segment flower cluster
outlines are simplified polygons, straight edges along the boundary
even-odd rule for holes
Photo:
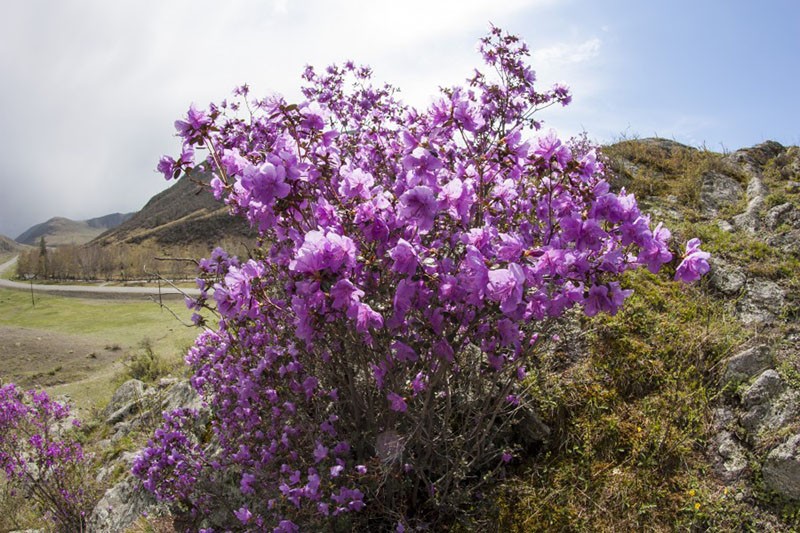
[[[244,263],[219,251],[201,264],[199,307],[214,302],[220,317],[219,329],[202,333],[186,358],[194,373],[192,383],[211,405],[213,430],[220,449],[208,463],[237,473],[238,497],[227,519],[242,526],[291,531],[297,520],[321,522],[371,505],[397,521],[427,521],[448,507],[508,461],[519,446],[509,429],[529,404],[525,375],[548,324],[576,306],[589,315],[617,312],[631,293],[617,281],[623,272],[644,266],[654,272],[672,259],[669,231],[640,211],[632,194],[611,191],[596,151],[582,142],[563,142],[553,133],[531,135],[542,125],[532,117],[540,108],[571,100],[563,85],[541,93],[526,62],[527,48],[520,40],[493,27],[479,49],[495,78],[477,71],[464,87],[447,88],[427,110],[410,109],[397,100],[392,86],[373,87],[370,69],[349,63],[318,73],[310,66],[305,72],[304,102],[291,105],[278,96],[248,102],[248,114],[241,117],[239,104],[223,102],[202,112],[194,108],[176,126],[185,146],[178,160],[164,158],[159,166],[168,179],[191,167],[194,150],[208,149],[208,157],[197,165],[215,173],[210,185],[215,195],[260,231],[262,246]],[[136,472],[161,498],[200,498],[190,492],[200,464],[175,425],[169,421],[137,464]],[[678,276],[687,282],[703,272],[706,256],[693,247]]]
[[[69,432],[70,428],[79,426],[78,420],[70,419],[68,406],[51,400],[45,392],[23,392],[12,383],[0,386],[0,469],[9,485],[16,490],[24,491],[62,530],[83,530],[86,511],[91,508],[92,494],[88,486],[82,486],[79,473],[86,460],[81,446]]]

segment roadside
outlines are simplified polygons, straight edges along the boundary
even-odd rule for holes
[[[186,296],[199,296],[200,292],[195,288],[175,288],[166,284],[161,284],[156,287],[131,287],[76,285],[49,285],[33,283],[23,283],[6,279],[8,274],[16,264],[17,256],[0,265],[0,287],[17,290],[22,290],[77,297],[110,298],[124,298],[134,296],[145,296],[167,298],[176,298]]]

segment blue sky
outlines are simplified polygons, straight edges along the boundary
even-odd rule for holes
[[[399,85],[407,102],[424,107],[438,86],[460,83],[478,63],[475,44],[491,22],[523,37],[533,49],[532,63],[543,86],[565,81],[573,90],[574,102],[568,108],[548,110],[543,116],[548,126],[567,136],[585,130],[596,142],[605,143],[624,137],[661,136],[718,151],[733,150],[769,139],[800,145],[800,106],[796,99],[800,85],[800,1],[493,0],[306,0],[169,0],[4,1],[0,35],[0,153],[4,164],[0,176],[0,233],[14,237],[31,225],[58,215],[80,220],[117,211],[137,211],[152,195],[169,185],[153,170],[160,155],[179,151],[171,124],[193,102],[200,106],[226,98],[233,87],[247,81],[257,96],[275,91],[296,98],[299,75],[306,63],[320,66],[349,59],[373,65],[377,79]]]

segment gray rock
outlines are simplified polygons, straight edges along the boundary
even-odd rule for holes
[[[734,225],[729,222],[725,220],[718,220],[717,223],[718,227],[723,231],[727,233],[733,232],[735,228]]]
[[[788,202],[774,207],[769,210],[764,218],[765,226],[771,230],[774,230],[781,225],[786,224],[796,229],[800,228],[800,211],[791,203]]]
[[[746,408],[765,403],[779,396],[784,390],[784,384],[782,379],[775,369],[766,369],[744,393],[742,397],[742,403]]]
[[[755,280],[747,284],[744,295],[737,305],[737,311],[741,320],[746,324],[760,323],[767,324],[772,323],[777,316],[781,313],[784,305],[784,292],[779,285],[774,282],[766,280]]]
[[[794,500],[800,499],[800,435],[794,435],[770,452],[762,468],[762,474],[764,482],[769,489],[786,498]]]
[[[772,364],[772,356],[769,349],[766,345],[758,345],[731,356],[724,364],[723,379],[723,384],[731,384],[746,381],[767,368]]]
[[[719,259],[713,258],[710,262],[711,268],[709,280],[711,287],[727,296],[734,296],[739,294],[744,287],[746,282],[746,277],[742,269],[727,263]]]
[[[738,201],[743,195],[743,188],[734,178],[717,172],[707,172],[702,176],[702,180],[700,194],[700,205],[702,209],[712,215],[717,213],[720,208],[730,205]]]
[[[166,505],[158,503],[153,495],[142,487],[141,481],[128,475],[128,477],[107,490],[90,515],[88,523],[88,533],[122,533],[145,513],[149,516],[167,513]]]
[[[746,472],[748,465],[748,457],[746,448],[740,443],[733,433],[727,431],[723,431],[714,438],[714,445],[716,454],[715,469],[720,476],[724,481],[731,482],[740,478]]]
[[[798,414],[798,392],[793,390],[789,390],[777,397],[767,398],[761,403],[752,405],[740,418],[740,424],[748,431],[748,440],[754,443],[758,443],[768,437],[770,433],[780,430],[796,419]]]
[[[123,383],[114,393],[111,400],[104,410],[102,415],[109,417],[116,412],[130,404],[138,401],[143,397],[146,387],[144,383],[134,378]]]
[[[787,193],[792,194],[800,193],[800,182],[792,181],[788,181],[785,186],[785,189]]]
[[[203,408],[202,398],[197,393],[188,381],[180,381],[167,390],[161,405],[162,411],[171,411],[180,408],[186,408],[200,410]]]
[[[769,245],[780,249],[785,253],[800,257],[800,228],[798,229],[794,229],[787,232],[772,236],[767,241]]]

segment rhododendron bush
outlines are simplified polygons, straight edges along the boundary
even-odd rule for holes
[[[292,105],[279,96],[251,100],[246,85],[235,91],[236,101],[191,110],[175,124],[184,146],[178,159],[163,157],[158,168],[170,179],[199,169],[216,173],[210,185],[215,196],[259,230],[260,244],[247,261],[218,250],[201,264],[201,298],[190,305],[214,307],[220,316],[218,328],[204,330],[187,356],[193,383],[210,407],[212,439],[196,430],[194,413],[172,412],[133,468],[159,498],[172,501],[196,526],[286,531],[363,522],[374,529],[415,527],[453,518],[529,444],[523,436],[532,422],[527,374],[547,337],[549,324],[571,308],[615,314],[630,293],[617,281],[623,272],[643,266],[655,272],[672,258],[669,231],[640,212],[633,195],[611,191],[596,152],[585,142],[563,142],[553,133],[543,134],[533,112],[553,104],[567,105],[571,96],[562,85],[540,92],[526,60],[529,51],[519,39],[494,27],[479,45],[490,75],[476,71],[463,87],[445,88],[427,110],[402,105],[391,86],[373,86],[369,69],[348,63],[319,72],[310,67],[304,73],[303,101]],[[693,242],[677,273],[689,282],[704,274],[707,255]]]
[[[4,478],[7,487],[12,493],[24,495],[43,516],[53,522],[58,531],[72,532],[84,530],[87,514],[96,499],[83,450],[75,435],[70,433],[71,426],[78,426],[77,420],[69,419],[70,411],[67,405],[54,401],[43,391],[21,391],[13,382],[0,386],[0,479]]]

